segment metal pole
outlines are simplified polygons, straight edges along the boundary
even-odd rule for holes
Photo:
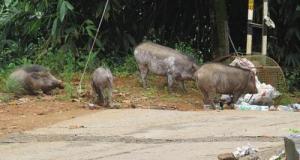
[[[254,4],[254,0],[248,0],[248,17],[247,32],[247,39],[246,50],[246,54],[251,54],[252,52],[252,38],[253,30],[251,24],[253,20],[253,14]]]
[[[268,0],[263,0],[263,12],[262,23],[263,21],[262,28],[262,52],[261,50],[262,54],[263,55],[267,55],[267,27],[265,23],[265,19],[264,18],[268,16]]]

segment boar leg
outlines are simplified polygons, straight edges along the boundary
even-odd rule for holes
[[[147,86],[147,81],[146,80],[148,72],[148,68],[147,65],[141,64],[139,64],[139,68],[142,81],[143,84],[143,88],[146,88]]]
[[[107,88],[106,91],[105,104],[106,107],[110,107],[112,94],[112,90],[109,88]]]
[[[171,92],[172,92],[172,90],[173,82],[174,82],[172,74],[169,74],[168,72],[167,76],[168,86],[168,91]]]
[[[91,94],[93,99],[93,103],[97,102],[97,95],[98,97],[97,92],[95,86],[92,80],[91,85],[91,89],[92,87]]]
[[[211,98],[213,96],[209,96],[209,103],[213,109],[216,109],[216,104],[215,106],[214,100],[215,99]]]
[[[231,103],[234,103],[232,104],[236,103],[239,98],[242,94],[238,92],[236,93],[234,93],[233,96]]]
[[[29,95],[37,96],[39,93],[32,90],[31,90],[29,91],[28,92]]]
[[[42,92],[47,95],[51,95],[51,89],[42,89]]]
[[[95,94],[96,92],[95,96],[96,94],[95,99],[96,104],[101,105],[101,102],[102,104],[104,100],[104,96],[102,87],[97,87],[99,86],[95,85],[95,83],[92,83]]]
[[[213,92],[208,92],[208,91],[204,89],[202,90],[201,90],[203,94],[204,98],[204,100],[205,108],[203,109],[209,109],[208,107],[210,106],[211,108],[216,109],[215,102],[214,104],[214,99],[212,98]]]
[[[104,105],[105,107],[106,103],[105,100],[106,102],[105,98],[102,87],[99,92],[96,94],[98,95],[97,98],[98,103]]]
[[[108,107],[109,105],[108,100],[108,96],[106,96],[108,95],[104,96],[103,102],[103,106]]]
[[[201,87],[199,87],[200,90],[203,96],[204,108],[205,110],[208,109],[208,105],[210,104],[209,97],[209,95],[207,91]]]
[[[40,94],[32,89],[26,89],[26,92],[30,95],[38,96],[36,95]]]
[[[183,80],[181,80],[180,83],[181,88],[184,93],[188,92],[187,91]]]

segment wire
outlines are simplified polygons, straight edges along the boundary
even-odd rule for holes
[[[84,70],[81,76],[79,86],[77,91],[78,93],[82,93],[82,83],[84,76],[86,72],[87,67],[91,56],[91,54],[93,50],[95,43],[97,39],[98,34],[103,20],[105,14],[109,1],[110,0],[107,0],[103,11],[102,16],[99,23],[96,34],[93,41],[91,48],[89,52],[88,58],[84,68]]]
[[[231,37],[230,33],[229,32],[228,36],[231,44],[234,50],[235,57],[236,56],[238,56],[238,52],[237,49],[236,49]]]

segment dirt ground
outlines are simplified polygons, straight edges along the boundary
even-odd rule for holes
[[[86,93],[80,100],[76,97],[69,99],[62,98],[67,94],[63,91],[56,91],[54,95],[50,96],[46,95],[32,96],[25,96],[13,99],[6,102],[0,102],[0,137],[4,136],[11,133],[21,132],[26,130],[30,130],[35,128],[44,127],[55,123],[82,115],[105,109],[104,107],[98,106],[94,109],[88,106],[92,99],[90,91],[90,86],[86,82]],[[191,110],[202,110],[202,102],[200,93],[195,88],[193,82],[188,82],[186,88],[187,86],[188,93],[183,93],[179,88],[175,87],[172,94],[167,93],[166,81],[164,78],[151,76],[149,83],[150,88],[144,89],[142,87],[137,76],[133,76],[129,77],[119,77],[114,80],[113,103],[114,108],[138,108],[176,110],[186,111]],[[74,85],[78,84],[78,80],[74,80]]]
[[[63,120],[74,118],[80,115],[86,114],[92,112],[92,110],[88,110],[83,108],[81,104],[77,102],[59,101],[55,101],[55,98],[51,97],[42,97],[40,100],[34,97],[30,97],[26,96],[26,97],[13,101],[7,104],[0,104],[0,137],[12,133],[21,132],[27,130],[35,128],[47,126]]]
[[[92,102],[91,90],[87,79],[84,86],[85,90],[84,94],[80,97],[65,98],[67,94],[65,90],[55,90],[52,96],[45,95],[33,96],[25,96],[16,98],[3,102],[4,97],[0,99],[0,138],[12,133],[16,133],[48,126],[59,122],[95,112],[102,111],[108,109],[101,106],[89,107]],[[167,90],[165,77],[149,76],[149,84],[147,89],[142,88],[142,86],[137,75],[126,77],[116,77],[114,80],[113,103],[112,108],[137,108],[150,109],[169,110],[192,111],[201,111],[203,107],[202,97],[200,93],[196,88],[193,82],[186,82],[187,93],[182,92],[180,88],[175,86],[174,91],[170,94]],[[277,150],[282,148],[282,146],[272,148],[272,152],[261,152],[260,154],[274,155]],[[80,79],[75,79],[73,83],[75,91]],[[0,92],[0,96],[4,96],[6,95]]]

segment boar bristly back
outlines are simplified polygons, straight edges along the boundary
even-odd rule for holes
[[[184,80],[189,80],[193,79],[194,73],[198,67],[196,63],[193,60],[193,59],[185,55],[174,49],[160,45],[150,42],[145,42],[140,44],[135,48],[134,52],[134,56],[138,65],[141,77],[143,83],[143,87],[146,88],[147,84],[146,77],[147,79],[148,71],[157,75],[166,76],[168,80],[168,89],[170,90],[174,80],[177,80],[181,82],[182,89],[185,90],[184,84]]]
[[[113,80],[113,76],[111,72],[108,68],[99,67],[93,72],[92,76],[92,80],[91,84],[94,92],[95,102],[101,105],[103,104],[105,106],[110,106],[112,97]]]
[[[49,94],[52,89],[58,88],[62,89],[64,87],[62,81],[57,79],[51,74],[49,70],[48,71],[45,67],[38,65],[28,65],[20,68],[14,71],[9,77],[8,81],[12,81],[18,85],[14,85],[19,87],[20,88],[16,88],[16,92],[18,92],[18,90],[22,90],[23,93],[20,94],[37,94],[37,91],[42,90],[44,94]]]
[[[236,102],[239,97],[243,94],[250,93],[252,94],[257,93],[257,89],[255,81],[255,75],[252,71],[247,70],[218,63],[208,63],[201,66],[195,73],[196,83],[198,87],[201,91],[204,96],[205,103],[211,102],[210,97],[211,93],[228,94],[233,95],[233,102]]]

